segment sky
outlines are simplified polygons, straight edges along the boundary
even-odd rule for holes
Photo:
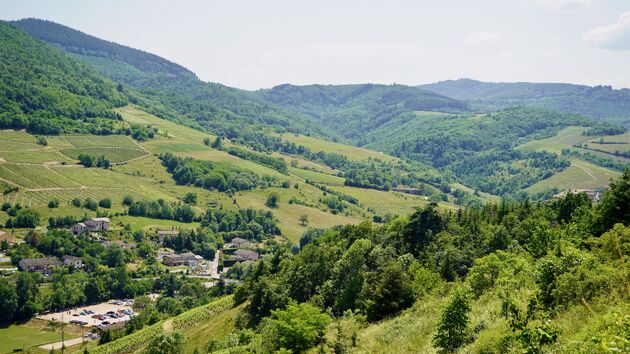
[[[630,0],[389,0],[385,1],[357,0],[249,0],[164,1],[160,0],[89,0],[0,0],[0,19],[9,20],[32,17],[55,21],[98,37],[154,53],[189,68],[203,80],[251,90],[287,83],[295,84],[392,83],[414,85],[464,77],[485,81],[564,82],[630,88]]]

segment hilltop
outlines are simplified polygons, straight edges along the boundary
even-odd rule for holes
[[[442,81],[435,83],[417,86],[424,89],[468,102],[475,107],[492,110],[519,105],[548,108],[564,112],[583,115],[601,121],[630,126],[630,89],[613,89],[609,86],[591,86],[560,83],[540,83],[518,82],[514,83],[502,82],[484,82],[468,79]]]

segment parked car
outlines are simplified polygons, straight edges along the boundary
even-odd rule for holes
[[[100,323],[103,325],[108,325],[111,323],[108,321],[104,321]]]

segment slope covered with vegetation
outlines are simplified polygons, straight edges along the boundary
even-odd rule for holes
[[[314,85],[304,86],[282,85],[266,90],[261,90],[256,93],[268,101],[307,115],[317,122],[331,128],[341,136],[351,141],[360,143],[363,135],[403,115],[407,116],[413,111],[465,111],[468,107],[465,103],[424,90],[402,85],[386,85],[363,84],[359,85]]]
[[[322,135],[330,134],[327,130],[298,114],[291,114],[279,107],[253,97],[244,91],[219,84],[203,82],[185,68],[152,54],[100,39],[62,25],[34,18],[11,22],[33,36],[49,43],[55,44],[89,64],[101,73],[115,81],[129,86],[137,90],[137,95],[130,95],[133,102],[144,106],[158,116],[200,127],[224,135],[230,134],[237,135],[244,125],[264,126],[298,132],[312,132]]]
[[[110,133],[119,128],[117,122],[122,118],[111,109],[127,104],[127,98],[117,90],[113,83],[103,78],[86,65],[67,56],[60,50],[33,38],[23,32],[4,22],[0,22],[0,128],[25,128],[34,133],[53,134],[76,132]]]
[[[529,83],[525,82],[511,83],[502,83],[484,82],[468,79],[442,81],[432,84],[420,85],[419,87],[450,97],[466,101],[473,105],[486,109],[498,109],[513,106],[523,105],[527,106],[544,107],[564,112],[584,115],[590,118],[628,126],[630,125],[630,89],[613,89],[609,86],[590,86],[556,83]]]

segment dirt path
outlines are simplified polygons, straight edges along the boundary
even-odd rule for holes
[[[581,165],[574,163],[573,163],[575,166],[581,169],[586,173],[592,178],[596,180],[597,178],[589,169]]]
[[[53,350],[61,349],[62,344],[61,340],[60,342],[58,342],[42,345],[38,348],[50,351],[49,350]],[[73,346],[84,342],[84,339],[81,337],[67,340],[66,339],[63,343],[65,347]],[[85,338],[85,342],[89,341]]]

